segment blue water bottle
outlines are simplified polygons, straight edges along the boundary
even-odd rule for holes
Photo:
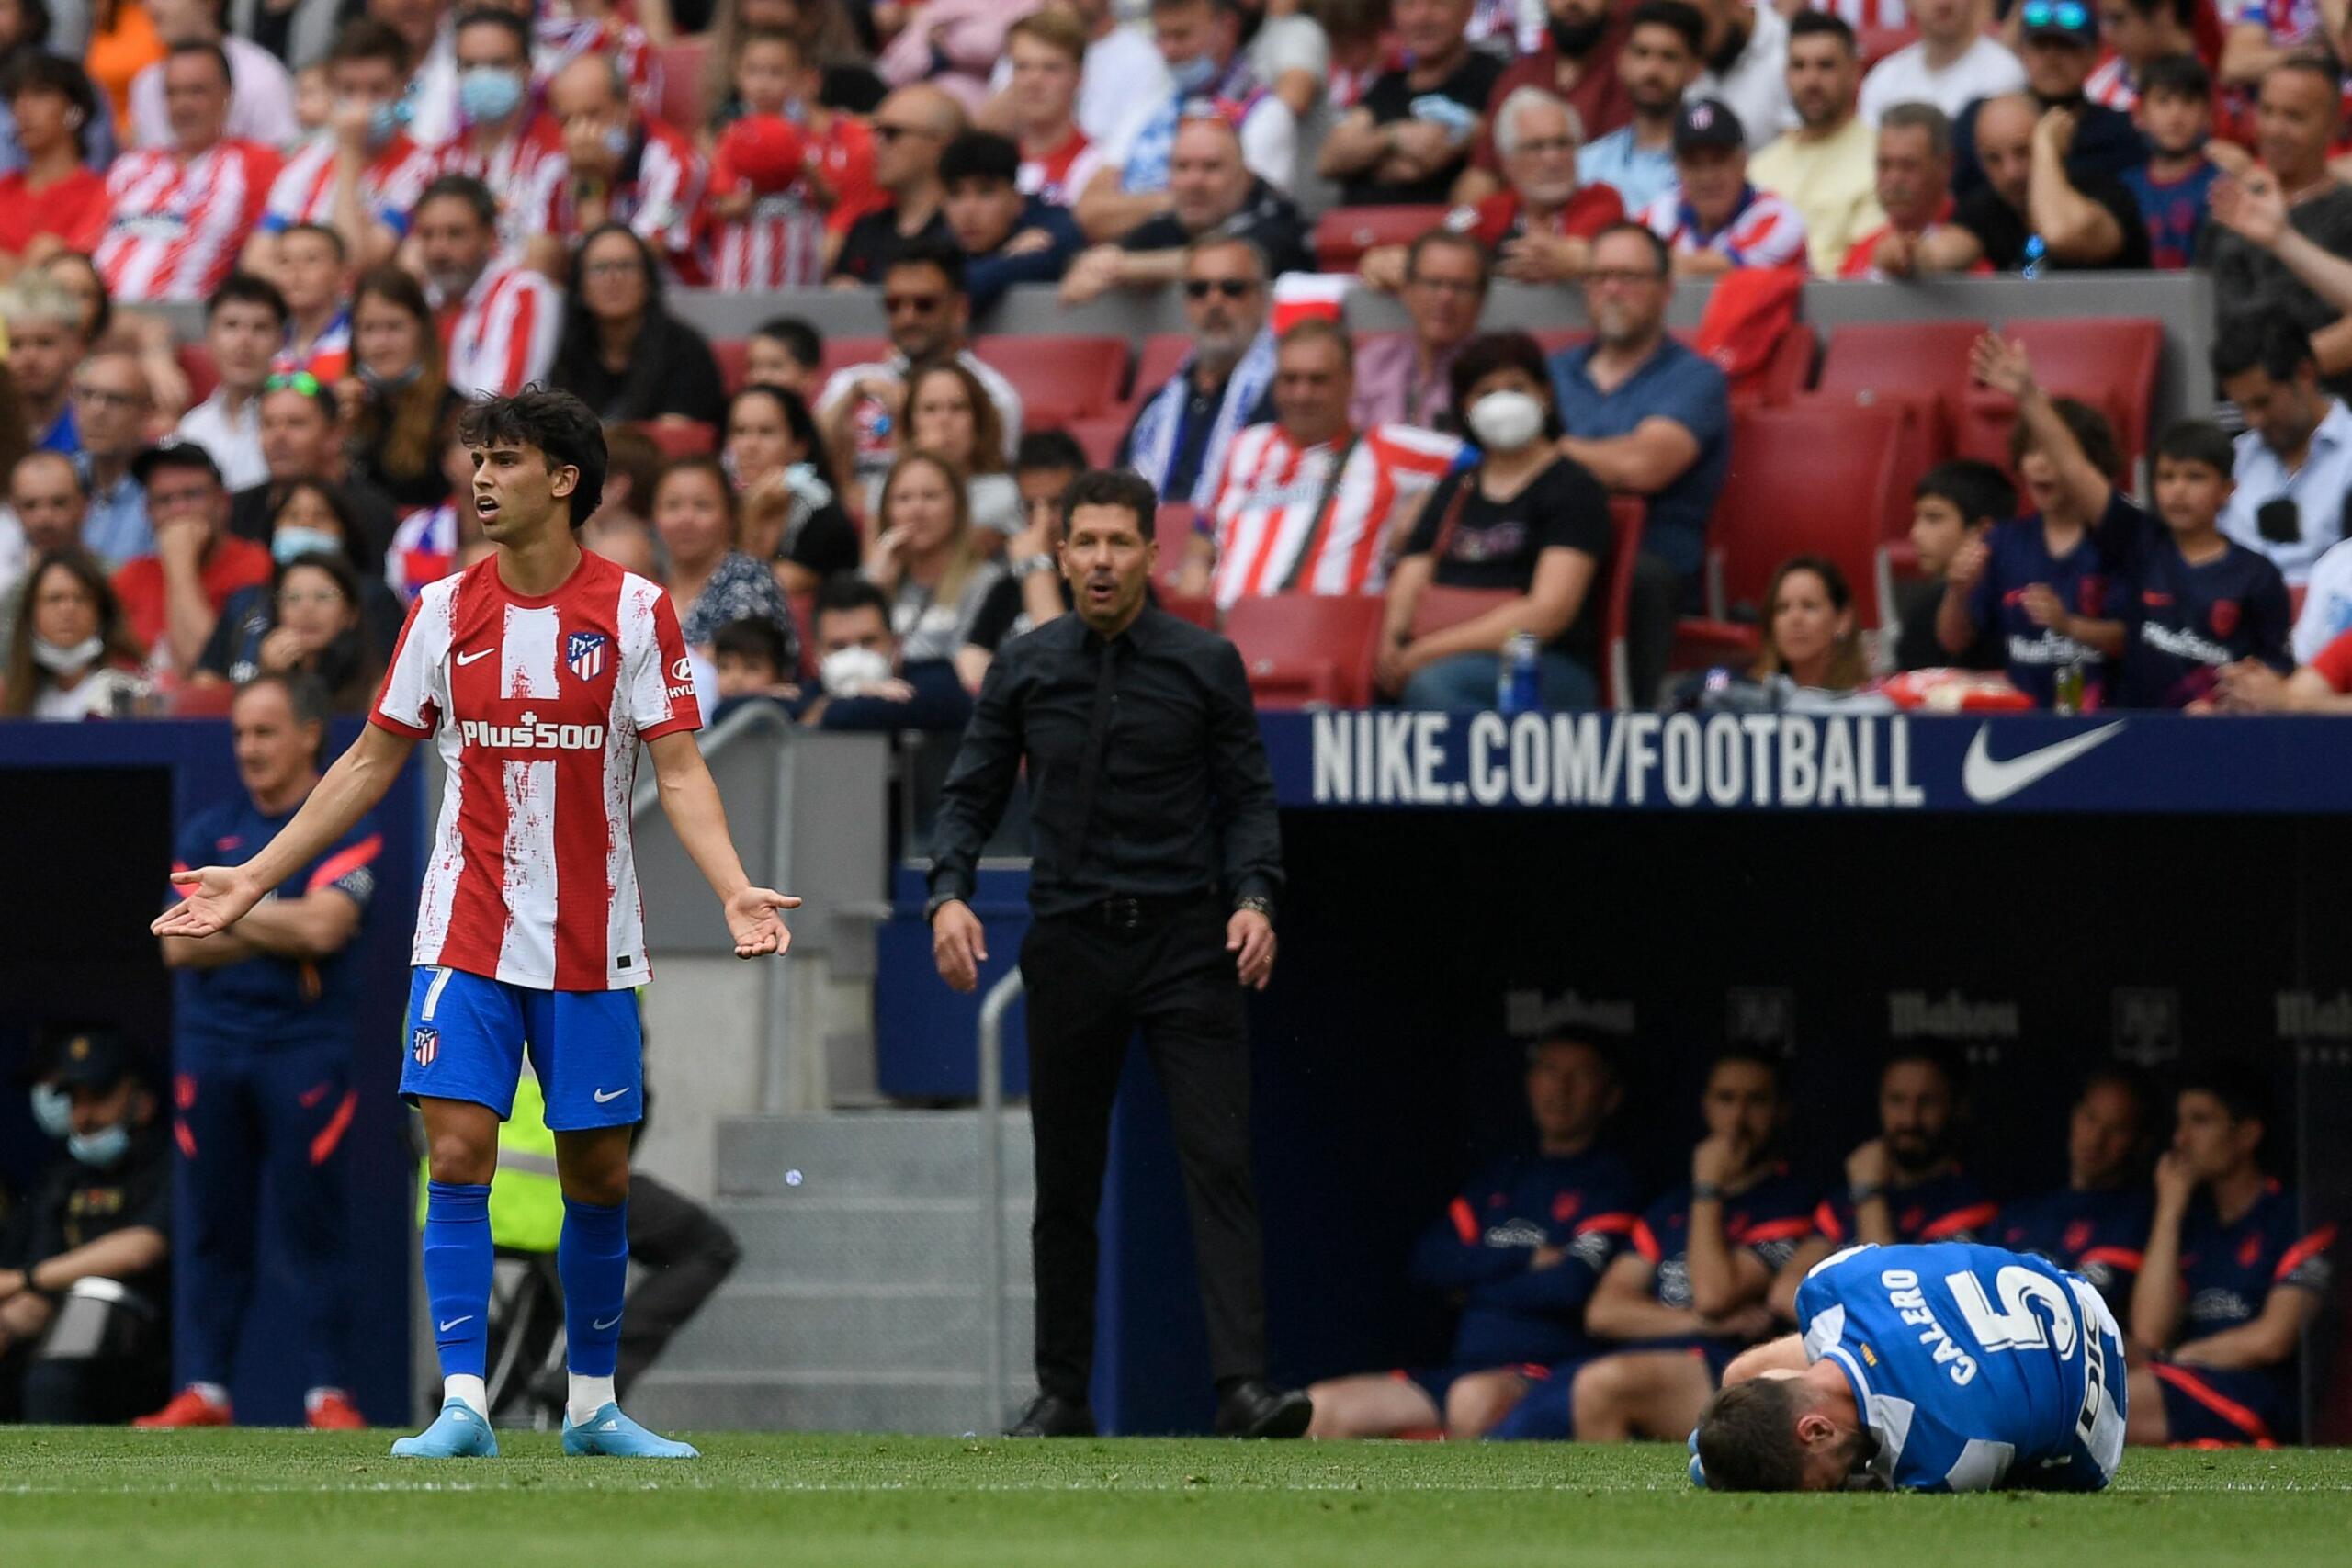
[[[1513,634],[1507,645],[1498,671],[1498,707],[1505,716],[1537,711],[1541,708],[1537,640],[1532,632],[1522,631]]]

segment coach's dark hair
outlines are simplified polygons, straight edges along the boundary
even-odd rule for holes
[[[535,446],[544,454],[550,474],[562,466],[578,469],[578,479],[570,498],[571,525],[576,530],[601,507],[608,459],[603,428],[594,412],[576,395],[534,384],[511,398],[493,398],[467,407],[459,418],[458,436],[466,447],[480,449],[502,443]]]
[[[488,227],[495,227],[500,217],[497,197],[483,182],[470,175],[453,174],[437,177],[424,188],[411,210],[412,216],[435,200],[445,197],[458,199],[468,205],[481,223]]]
[[[257,304],[269,310],[281,330],[290,321],[290,310],[281,292],[274,283],[255,274],[240,270],[231,272],[206,300],[205,320],[209,324],[225,305],[232,303]]]
[[[2267,1132],[2274,1123],[2275,1101],[2270,1084],[2260,1070],[2248,1062],[2218,1059],[2194,1066],[2180,1077],[2177,1093],[2201,1092],[2218,1100],[2233,1121],[2259,1121]]]
[[[1544,390],[1539,397],[1544,406],[1543,434],[1546,439],[1556,439],[1563,431],[1550,390],[1551,384],[1546,357],[1537,340],[1524,331],[1511,330],[1481,333],[1467,340],[1459,350],[1449,371],[1449,391],[1457,418],[1466,418],[1472,390],[1482,379],[1501,370],[1518,369]]]
[[[1804,1452],[1794,1429],[1799,1408],[1792,1379],[1756,1378],[1721,1390],[1703,1409],[1696,1431],[1697,1450],[1710,1492],[1781,1492],[1800,1490],[1804,1478]]]
[[[2052,397],[2051,406],[2073,436],[2087,460],[2104,476],[2112,480],[2121,478],[2122,457],[2112,426],[2103,413],[2082,400],[2069,397]],[[2020,466],[2024,457],[2037,448],[2030,425],[2021,418],[2011,426],[2007,446],[2010,466],[2014,469]]]
[[[2317,363],[2308,333],[2286,315],[2274,313],[2234,319],[2218,333],[2210,352],[2211,368],[2217,383],[2258,367],[2277,382],[2291,381],[2303,365]]]
[[[1080,506],[1111,506],[1131,511],[1147,543],[1154,538],[1159,499],[1152,486],[1139,475],[1128,469],[1096,468],[1081,472],[1071,480],[1061,497],[1061,512],[1066,523]]]
[[[1915,486],[1914,500],[1932,497],[1945,501],[1960,512],[1965,524],[2007,521],[2016,515],[2017,487],[1999,468],[1977,458],[1953,458],[1935,465],[1923,475]]]
[[[2177,462],[2202,464],[2227,479],[2233,471],[2235,450],[2231,436],[2211,420],[2188,419],[2178,421],[2166,428],[2156,445],[2155,457]]]

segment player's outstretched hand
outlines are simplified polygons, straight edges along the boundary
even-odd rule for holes
[[[799,908],[802,899],[769,889],[755,886],[743,888],[725,902],[725,913],[739,959],[784,953],[789,947],[790,932],[776,911]]]
[[[159,936],[207,937],[228,928],[251,910],[260,898],[262,890],[249,882],[239,868],[210,866],[172,873],[171,881],[182,895],[182,900],[151,923],[151,931]]]

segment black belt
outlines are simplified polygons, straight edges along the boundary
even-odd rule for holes
[[[1181,895],[1104,898],[1067,912],[1062,918],[1091,927],[1129,933],[1157,924],[1172,917],[1207,907],[1212,901],[1212,895],[1204,892]]]

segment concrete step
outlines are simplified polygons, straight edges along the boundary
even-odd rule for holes
[[[717,1130],[714,1187],[720,1197],[779,1197],[797,1192],[840,1195],[955,1196],[977,1193],[981,1179],[978,1112],[878,1111],[798,1115],[742,1115],[722,1118]],[[1034,1185],[1030,1123],[1025,1111],[1005,1113],[1002,1144],[1007,1191],[1026,1194]]]
[[[664,1351],[659,1366],[665,1371],[739,1376],[755,1381],[789,1369],[967,1374],[985,1370],[989,1354],[984,1295],[968,1288],[922,1286],[758,1286],[729,1281]],[[1005,1352],[1009,1365],[1025,1368],[1031,1365],[1035,1299],[1025,1279],[1007,1292],[1004,1319]]]
[[[853,1431],[937,1435],[1000,1432],[1034,1392],[1023,1374],[1009,1403],[986,1393],[980,1374],[881,1374],[816,1372],[773,1373],[755,1379],[734,1373],[690,1373],[656,1366],[632,1387],[629,1403],[631,1415],[659,1430]],[[724,1439],[708,1446],[723,1450]]]
[[[735,1279],[744,1284],[938,1285],[978,1292],[988,1270],[981,1203],[972,1199],[797,1195],[792,1197],[724,1200],[713,1209],[736,1235],[743,1251]],[[1007,1202],[1002,1211],[1008,1282],[1030,1279],[1029,1246],[1030,1201],[1026,1194]]]

